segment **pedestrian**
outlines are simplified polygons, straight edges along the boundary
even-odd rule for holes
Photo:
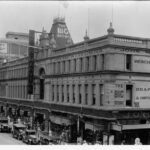
[[[121,145],[125,145],[125,141],[124,139],[121,143]]]
[[[142,145],[141,140],[140,142],[140,138],[136,138],[135,141],[135,145]]]

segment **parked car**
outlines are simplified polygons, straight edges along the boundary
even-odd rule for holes
[[[60,137],[52,134],[50,137],[49,132],[47,132],[41,131],[39,135],[40,139],[40,144],[43,145],[56,145],[60,143]]]
[[[26,126],[20,123],[15,124],[13,125],[13,129],[12,133],[13,137],[18,139],[21,140],[24,132],[25,132]]]
[[[27,131],[26,129],[23,135],[22,141],[29,144],[39,144],[39,141],[37,137],[36,132],[35,130],[31,130],[27,129]]]
[[[11,132],[11,128],[8,123],[8,119],[5,117],[0,117],[0,132]]]

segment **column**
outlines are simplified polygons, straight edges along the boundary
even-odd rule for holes
[[[47,101],[49,101],[49,90],[50,92],[49,88],[49,84],[47,80],[45,83],[45,88],[44,93],[46,102]]]
[[[10,84],[6,85],[6,97],[9,97],[9,85]]]
[[[52,95],[53,89],[52,91],[52,86],[53,85],[49,84],[49,102],[52,102]]]
[[[86,104],[85,99],[85,86],[84,82],[81,86],[82,90],[81,88],[82,96],[82,105],[85,105]]]
[[[75,86],[75,103],[78,104],[79,104],[79,92],[78,83],[76,83]]]
[[[90,82],[88,85],[88,105],[92,105],[92,84]]]
[[[24,99],[25,98],[24,93],[24,82],[22,85],[22,98]]]
[[[96,106],[99,107],[100,105],[100,87],[98,82],[96,85]]]
[[[25,89],[24,93],[25,95],[25,99],[27,99],[27,85],[25,83]]]
[[[73,104],[73,89],[72,84],[69,84],[69,100],[70,104]]]
[[[57,85],[55,83],[54,88],[54,102],[57,102]]]

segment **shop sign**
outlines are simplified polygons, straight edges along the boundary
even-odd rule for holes
[[[150,112],[126,112],[128,113],[124,114],[124,117],[127,118],[150,118]]]
[[[135,93],[134,94],[135,98],[134,102],[137,103],[139,103],[139,107],[148,108],[150,107],[150,83],[148,82],[141,82],[143,83],[139,82],[137,84],[136,82],[135,89]]]
[[[29,47],[28,52],[29,50],[28,55],[29,53],[28,62],[28,94],[33,94],[33,90],[34,78],[34,47],[33,49],[35,37],[35,32],[32,30],[30,30],[29,33]]]
[[[132,61],[133,65],[133,71],[148,72],[150,72],[150,66],[149,68],[150,62],[150,57],[144,56],[133,56],[132,59],[133,57]]]
[[[114,93],[115,85],[113,84],[105,84],[105,101],[109,101],[110,103],[113,102],[114,102]]]

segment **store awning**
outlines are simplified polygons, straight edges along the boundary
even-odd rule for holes
[[[68,126],[69,125],[73,124],[72,123],[69,119],[63,117],[57,116],[50,116],[50,120],[54,123],[58,124],[63,125],[63,124]]]
[[[89,129],[93,131],[99,130],[103,130],[104,128],[104,126],[103,125],[93,124],[89,122],[86,122],[85,125],[85,129]]]
[[[129,125],[122,125],[112,124],[111,129],[112,130],[119,131],[128,130],[132,130],[145,129],[150,129],[150,124],[143,124]]]

